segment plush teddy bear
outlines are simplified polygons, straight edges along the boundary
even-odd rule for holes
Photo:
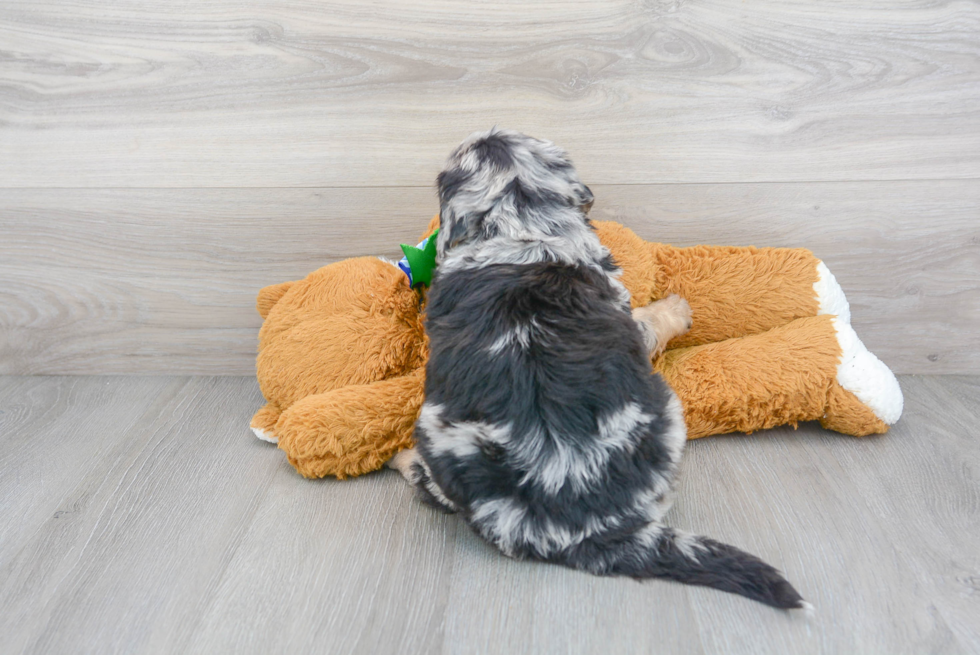
[[[652,363],[682,399],[690,439],[732,432],[747,432],[816,419],[827,429],[858,436],[884,432],[899,419],[903,406],[902,392],[892,372],[864,347],[851,327],[847,300],[828,268],[805,249],[710,247],[679,248],[645,241],[618,223],[593,221],[597,234],[622,268],[622,280],[637,308],[673,293],[689,300],[694,326]],[[298,472],[307,477],[351,477],[379,469],[398,452],[411,446],[413,427],[422,405],[427,345],[423,325],[423,295],[399,266],[371,256],[326,265],[302,280],[265,287],[258,294],[257,309],[265,320],[259,334],[258,380],[267,404],[255,414],[250,424],[257,437],[278,444]],[[429,224],[428,235],[438,226],[438,216]]]

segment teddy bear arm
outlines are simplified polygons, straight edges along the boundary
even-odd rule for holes
[[[420,368],[407,375],[365,384],[348,386],[304,398],[282,413],[275,427],[279,446],[299,473],[310,478],[332,476],[342,479],[380,469],[395,453],[413,445],[412,432],[423,401],[424,369]]]
[[[255,436],[264,441],[276,443],[275,426],[280,416],[281,412],[275,404],[270,402],[257,411],[251,420],[250,426]]]

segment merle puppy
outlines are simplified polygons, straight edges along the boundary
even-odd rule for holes
[[[425,387],[426,400],[415,429],[418,447],[400,454],[391,463],[416,485],[424,500],[447,511],[459,513],[476,532],[510,556],[547,561],[603,575],[626,575],[638,578],[662,577],[731,592],[780,608],[807,608],[799,594],[773,567],[734,547],[667,527],[661,519],[671,505],[674,482],[686,438],[682,405],[663,379],[651,371],[650,354],[690,327],[690,308],[677,295],[631,312],[629,293],[618,279],[619,270],[586,218],[593,197],[560,147],[519,133],[495,129],[470,136],[451,155],[446,169],[438,177],[442,224],[437,240],[438,265],[428,297],[426,326],[431,348]]]

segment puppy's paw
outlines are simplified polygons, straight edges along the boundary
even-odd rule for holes
[[[633,310],[633,317],[641,326],[652,356],[656,357],[663,351],[670,340],[689,331],[692,325],[692,311],[688,302],[683,298],[674,293],[660,300],[643,307]]]
[[[691,308],[687,300],[676,294],[670,294],[664,298],[649,305],[651,313],[656,313],[658,320],[658,336],[662,337],[665,341],[684,334],[690,330],[693,324]]]
[[[387,461],[385,465],[400,472],[401,474],[409,483],[414,484],[418,481],[413,473],[413,466],[419,458],[418,452],[414,447],[397,452],[392,458]]]
[[[660,302],[671,301],[670,310],[673,315],[679,331],[673,336],[679,336],[688,332],[691,328],[693,324],[692,310],[687,300],[676,294],[672,294]]]

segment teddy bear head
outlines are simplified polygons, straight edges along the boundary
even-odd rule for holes
[[[373,257],[362,257],[334,263],[317,270],[302,280],[268,288],[259,298],[258,306],[265,319],[259,334],[258,369],[263,373],[259,377],[263,396],[283,411],[302,398],[351,385],[365,384],[406,374],[424,365],[426,352],[419,293],[410,288],[406,275],[394,265]]]

